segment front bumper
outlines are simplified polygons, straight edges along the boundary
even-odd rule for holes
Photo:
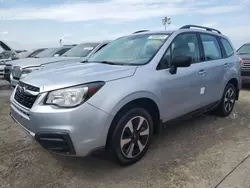
[[[242,70],[241,73],[241,78],[242,84],[246,83],[250,83],[250,70]]]
[[[4,75],[4,79],[9,82],[10,82],[10,78],[11,68],[10,66],[5,66],[3,74]]]
[[[105,146],[109,127],[113,118],[111,115],[87,103],[87,102],[77,108],[69,109],[57,109],[52,106],[40,104],[46,95],[47,94],[41,94],[31,109],[27,109],[15,101],[14,96],[15,90],[11,97],[11,111],[10,113],[13,118],[24,130],[27,133],[34,138],[45,148],[56,153],[80,156],[84,156],[88,155],[97,149]],[[62,145],[63,142],[66,145]]]

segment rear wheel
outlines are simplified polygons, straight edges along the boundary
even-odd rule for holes
[[[121,115],[116,127],[113,133],[112,138],[110,142],[110,148],[111,157],[117,162],[122,165],[130,165],[137,162],[144,156],[147,151],[150,144],[153,130],[153,123],[152,118],[148,112],[144,109],[140,108],[134,108]]]
[[[232,111],[234,107],[236,99],[237,94],[236,93],[236,89],[234,85],[230,83],[226,86],[226,87],[224,91],[223,96],[221,100],[219,105],[218,106],[215,110],[215,114],[219,116],[224,117],[229,116]]]

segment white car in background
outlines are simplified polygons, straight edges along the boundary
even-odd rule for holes
[[[18,56],[15,50],[14,50],[4,42],[2,41],[0,41],[0,75],[3,75],[4,70],[5,66],[5,63],[8,61],[15,60],[13,59],[18,59]]]
[[[12,61],[10,66],[11,66],[10,82],[12,86],[16,86],[20,79],[25,77],[29,74],[34,71],[40,70],[41,68],[45,68],[47,65],[52,66],[52,64],[54,64],[53,66],[60,66],[65,64],[74,63],[81,61],[83,61],[102,48],[107,45],[110,41],[102,41],[104,42],[83,43],[76,46],[71,49],[59,57],[43,58],[33,58],[21,59],[16,61]]]

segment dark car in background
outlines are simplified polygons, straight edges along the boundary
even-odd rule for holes
[[[241,73],[242,82],[243,84],[246,83],[250,83],[250,43],[247,43],[243,45],[237,50],[239,56],[242,60],[242,64]]]

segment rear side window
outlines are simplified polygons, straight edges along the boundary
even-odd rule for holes
[[[202,43],[203,44],[205,59],[206,61],[210,60],[214,60],[222,58],[222,55],[220,47],[218,42],[215,36],[203,34],[200,34]]]
[[[223,38],[219,39],[221,40],[221,42],[226,54],[225,53],[226,57],[227,57],[231,56],[234,52],[234,50],[230,43],[229,42],[229,41]]]

